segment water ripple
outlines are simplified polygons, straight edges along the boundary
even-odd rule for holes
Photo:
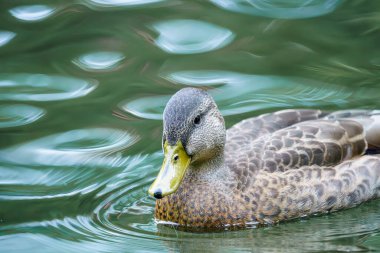
[[[121,152],[136,142],[137,137],[125,131],[105,128],[94,128],[92,129],[80,129],[48,136],[23,144],[11,147],[0,151],[0,205],[6,205],[1,202],[10,203],[2,209],[0,216],[7,220],[12,220],[16,219],[11,212],[12,208],[18,208],[18,203],[29,202],[29,208],[40,209],[39,202],[43,201],[47,209],[54,210],[60,209],[66,201],[71,202],[70,198],[80,198],[81,207],[70,206],[67,212],[81,213],[97,203],[103,195],[107,196],[121,184],[124,186],[134,181],[128,176],[144,175],[144,171],[131,171],[131,166],[145,167],[139,165],[144,156],[122,156]],[[18,219],[38,218],[43,212],[30,213],[26,210],[20,210],[17,214],[22,216]]]
[[[86,54],[79,57],[71,61],[73,62],[73,63],[82,69],[88,71],[105,71],[114,69],[119,66],[120,63],[125,57],[122,53],[118,52],[109,52],[103,51],[105,52],[98,52]]]
[[[45,111],[44,110],[37,107],[26,105],[0,105],[0,128],[3,128],[19,126],[29,124],[34,122],[41,118],[45,113]]]
[[[144,5],[152,4],[162,2],[166,0],[87,0],[90,4],[101,7],[130,7]]]
[[[95,192],[95,187],[91,186],[91,182],[97,182],[98,189],[101,187],[93,201],[95,204],[102,200],[95,208],[91,215],[75,215],[75,217],[68,217],[35,222],[35,221],[20,223],[12,226],[12,231],[18,230],[26,233],[39,227],[41,232],[54,231],[60,240],[69,240],[74,236],[79,240],[77,245],[87,245],[86,241],[96,241],[100,243],[106,241],[120,244],[126,239],[126,235],[138,236],[142,238],[155,238],[156,227],[152,215],[155,200],[147,196],[147,190],[155,175],[157,168],[153,167],[162,159],[162,152],[157,152],[148,156],[137,155],[125,158],[125,162],[118,170],[107,173],[107,177],[101,178],[93,175],[100,174],[92,172],[92,178],[86,178],[87,186],[79,184],[73,180],[68,182],[65,177],[60,179],[60,184],[71,190],[67,193],[56,194],[54,187],[45,187],[56,179],[49,173],[44,173],[39,170],[33,170],[22,167],[5,169],[0,166],[0,170],[7,180],[1,179],[2,193],[0,197],[0,201],[9,200],[50,200],[50,202],[67,202],[75,209],[76,202],[74,199],[89,193],[88,188]],[[81,177],[84,171],[76,168],[65,173]],[[11,193],[3,189],[8,185],[16,184],[19,191]],[[129,218],[136,219],[130,224],[123,224],[129,212],[133,215]],[[30,203],[29,209],[38,210],[38,204]],[[30,185],[30,193],[21,191],[22,187]],[[0,229],[0,233],[9,228],[3,225]],[[51,212],[58,207],[52,205],[49,210]],[[79,209],[83,209],[84,204],[81,200]],[[1,210],[5,212],[13,207],[7,207]],[[101,173],[109,172],[111,168],[109,167]],[[44,177],[44,184],[37,177]],[[19,210],[19,215],[23,213],[23,210]],[[72,197],[69,199],[62,198],[68,196]],[[11,216],[11,213],[1,217]],[[55,188],[59,185],[54,183]],[[149,235],[145,233],[150,230]],[[27,217],[32,216],[28,213]]]
[[[107,154],[116,152],[126,148],[134,144],[139,138],[125,131],[115,129],[101,128],[91,128],[89,129],[79,129],[52,135],[35,140],[0,151],[0,160],[19,165],[38,166],[73,166],[78,165],[85,166],[119,166],[124,163],[124,159],[119,156],[107,156]],[[23,154],[21,159],[19,154]]]
[[[50,101],[70,99],[84,96],[88,94],[96,88],[97,82],[93,80],[85,80],[77,78],[56,75],[34,74],[0,74],[0,100],[36,101]]]
[[[16,35],[16,33],[8,31],[0,31],[0,47],[5,45],[13,39]]]
[[[9,10],[10,14],[16,18],[23,21],[31,21],[29,22],[41,21],[47,18],[53,14],[55,13],[56,9],[46,5],[29,5],[27,6],[21,6],[13,8]]]
[[[282,19],[295,19],[310,18],[328,14],[334,11],[340,4],[343,0],[307,0],[309,1],[297,0],[286,1],[278,0],[211,0],[212,3],[224,9],[235,12],[258,16]]]
[[[348,103],[348,98],[352,98],[352,92],[341,87],[330,84],[318,82],[309,79],[275,76],[252,75],[226,71],[200,70],[198,71],[180,71],[167,74],[163,74],[163,77],[171,82],[189,86],[197,86],[214,88],[208,91],[215,99],[221,111],[224,116],[239,114],[257,110],[293,107],[306,107],[326,105],[343,105]],[[135,100],[122,102],[119,107],[125,111],[140,118],[153,119],[158,120],[162,119],[162,113],[166,103],[171,96],[164,96],[143,97]]]
[[[152,27],[159,34],[154,43],[163,50],[169,53],[178,54],[190,54],[207,52],[221,48],[229,44],[233,40],[235,36],[233,32],[227,29],[206,22],[194,20],[172,20],[168,21],[164,21],[153,24]]]
[[[162,113],[164,109],[166,104],[170,98],[170,96],[152,96],[150,97],[144,97],[140,98],[130,101],[122,102],[119,106],[121,109],[131,114],[140,118],[159,120],[163,119],[162,118]]]

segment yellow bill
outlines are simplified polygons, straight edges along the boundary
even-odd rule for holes
[[[181,182],[190,163],[191,159],[187,154],[181,142],[179,140],[174,146],[170,146],[166,141],[164,144],[164,159],[163,164],[159,173],[156,179],[150,187],[148,191],[150,195],[156,197],[154,198],[160,199],[163,197],[175,192],[178,188]]]

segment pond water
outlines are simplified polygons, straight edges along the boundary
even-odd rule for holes
[[[285,108],[318,108],[329,110],[356,108],[380,109],[380,3],[376,1],[354,0],[291,0],[213,0],[209,1],[153,0],[46,0],[2,1],[0,11],[0,252],[232,252],[283,252],[380,251],[380,200],[375,200],[352,209],[328,215],[300,219],[270,227],[212,233],[189,233],[157,225],[153,219],[154,199],[147,195],[147,190],[157,173],[162,161],[161,143],[162,111],[169,96],[182,87],[195,86],[207,88],[215,98],[229,126],[245,118]]]

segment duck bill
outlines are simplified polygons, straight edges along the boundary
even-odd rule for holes
[[[159,173],[156,179],[150,187],[148,191],[150,195],[156,197],[154,198],[160,199],[163,197],[175,192],[178,188],[181,182],[190,163],[191,159],[187,154],[181,142],[179,140],[175,145],[171,146],[166,142],[164,144],[164,159],[163,164]]]

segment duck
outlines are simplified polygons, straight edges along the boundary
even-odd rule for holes
[[[181,228],[208,229],[242,228],[250,226],[268,225],[312,215],[319,215],[353,207],[380,196],[380,110],[347,110],[331,112],[309,109],[288,109],[249,118],[237,123],[227,130],[224,119],[214,100],[204,89],[187,87],[180,90],[171,97],[163,111],[163,126],[162,145],[164,157],[162,166],[148,193],[156,199],[154,216],[157,222],[171,224]]]

